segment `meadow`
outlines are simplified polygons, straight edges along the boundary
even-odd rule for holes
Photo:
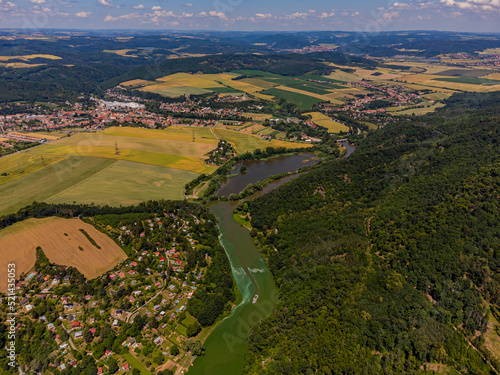
[[[16,264],[16,271],[19,276],[31,270],[36,262],[36,248],[40,246],[51,262],[56,264],[75,267],[88,279],[92,279],[110,270],[127,257],[123,251],[113,240],[90,225],[76,219],[65,219],[52,217],[43,219],[29,219],[15,224],[0,231],[0,276],[4,281],[6,277],[7,264],[12,263]],[[96,243],[100,249],[93,245],[85,235],[80,231],[82,228]],[[0,291],[5,292],[6,284],[2,283]]]
[[[312,112],[303,114],[311,117],[311,121],[313,121],[316,125],[321,126],[327,129],[329,133],[338,133],[342,131],[346,132],[350,130],[348,127],[333,120],[329,117],[319,112]]]
[[[112,206],[127,205],[133,205],[144,201],[165,199],[170,200],[182,200],[184,197],[182,192],[185,184],[195,179],[199,174],[186,171],[124,161],[118,162],[83,181],[45,200],[49,203],[62,203],[75,202],[79,204],[87,204],[94,203],[98,205],[108,204]]]
[[[78,184],[106,168],[116,163],[116,160],[99,158],[69,157],[61,161],[52,165],[28,174],[28,173],[12,181],[0,185],[0,216],[16,212],[23,207],[29,205],[35,201],[41,202],[47,200],[53,196],[71,187]]]
[[[287,101],[296,105],[299,109],[303,111],[309,110],[315,105],[328,100],[322,99],[300,93],[294,92],[290,90],[286,90],[277,88],[272,88],[264,91],[265,94],[279,97]]]

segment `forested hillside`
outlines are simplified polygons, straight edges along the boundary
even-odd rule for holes
[[[489,311],[496,314],[500,288],[499,268],[500,264],[500,148],[500,93],[469,97],[462,95],[452,97],[448,107],[433,115],[416,118],[411,122],[389,125],[368,137],[349,159],[329,162],[272,192],[249,203],[254,235],[258,239],[280,290],[281,300],[274,313],[252,330],[247,349],[245,374],[380,374],[425,373],[431,369],[451,373],[494,374],[493,366],[500,368],[494,356],[486,351],[484,341]]]

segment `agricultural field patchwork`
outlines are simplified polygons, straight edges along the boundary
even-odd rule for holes
[[[30,174],[31,173],[43,169],[63,160],[65,158],[61,156],[50,156],[32,155],[25,153],[16,153],[0,158],[0,186],[14,180]]]
[[[31,270],[36,260],[36,248],[40,246],[51,262],[56,264],[75,267],[89,279],[93,279],[111,269],[127,257],[121,248],[110,238],[97,230],[92,226],[77,219],[65,219],[52,217],[43,219],[30,219],[15,224],[0,231],[0,277],[6,279],[7,264],[16,263],[16,271],[20,275]],[[100,248],[96,247],[81,230],[83,229]],[[5,292],[6,283],[2,283],[2,288],[1,292]]]
[[[342,124],[319,112],[312,112],[303,114],[311,117],[311,121],[317,125],[323,127],[327,129],[329,133],[338,133],[342,131],[346,132],[350,130],[348,127]]]

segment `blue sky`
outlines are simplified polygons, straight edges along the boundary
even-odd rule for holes
[[[500,0],[404,0],[400,1],[374,0],[306,0],[205,0],[199,1],[189,0],[40,0],[0,0],[0,28],[71,28],[94,29],[157,29],[194,30],[274,30],[279,31],[322,30],[371,31],[412,30],[438,30],[492,32],[500,32]]]

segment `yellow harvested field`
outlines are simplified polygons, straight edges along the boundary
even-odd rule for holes
[[[235,78],[227,74],[197,74],[181,73],[177,73],[164,77],[160,78],[156,81],[162,82],[168,84],[172,86],[187,86],[206,89],[209,88],[220,87],[224,86],[216,82],[223,79],[228,78]]]
[[[126,57],[130,57],[135,58],[139,56],[135,55],[129,55],[126,53],[130,52],[134,52],[138,50],[132,49],[122,49],[120,50],[105,50],[102,52],[108,53],[112,53],[116,54],[120,56]]]
[[[128,81],[121,83],[121,86],[130,87],[142,87],[155,84],[155,82],[154,81],[150,81],[138,79],[134,80]]]
[[[266,128],[265,126],[259,124],[255,124],[255,125],[250,126],[240,130],[240,131],[245,133],[254,134]]]
[[[57,156],[51,156],[31,155],[24,152],[3,156],[0,160],[0,174],[6,173],[6,176],[0,176],[0,185],[7,183],[34,172],[45,168],[58,162],[62,161],[65,157]]]
[[[16,62],[17,63],[0,63],[0,66],[2,66],[10,68],[19,69],[28,68],[32,68],[45,65],[46,64],[32,64]]]
[[[101,134],[127,137],[150,138],[155,139],[172,140],[179,141],[192,142],[194,131],[195,137],[195,143],[206,143],[214,145],[217,145],[218,142],[216,138],[208,127],[171,126],[164,130],[136,128],[130,127],[111,127],[104,130]]]
[[[491,49],[487,49],[481,52],[478,53],[482,54],[500,54],[500,48],[489,48]]]
[[[208,128],[191,128],[192,131],[180,127],[175,129],[161,130],[151,130],[135,128],[111,128],[101,133],[87,133],[75,135],[34,149],[27,150],[25,154],[63,156],[96,157],[129,161],[183,170],[198,173],[210,173],[215,168],[204,163],[205,155],[216,147],[217,141]],[[195,142],[193,142],[193,131],[195,136]],[[131,136],[123,136],[127,133]]]
[[[50,132],[25,132],[19,131],[17,132],[11,132],[11,134],[16,134],[21,135],[28,136],[40,139],[55,140],[57,140],[65,136],[54,132],[53,134]]]
[[[34,55],[30,55],[10,56],[0,56],[0,61],[6,61],[19,59],[20,60],[28,61],[33,59],[40,58],[54,60],[59,60],[63,58],[57,56],[44,54],[32,54]]]
[[[250,118],[255,121],[263,121],[272,117],[273,116],[269,114],[251,113],[243,113],[242,116]]]
[[[429,87],[447,89],[464,91],[475,92],[489,92],[496,91],[500,90],[500,84],[496,85],[492,85],[488,86],[484,85],[445,81],[435,80],[436,79],[444,79],[446,80],[455,78],[459,79],[461,78],[447,76],[416,74],[418,75],[408,75],[401,79],[402,81],[414,84],[417,84]]]
[[[309,113],[305,113],[306,116],[311,116],[311,120],[317,125],[323,127],[327,129],[329,133],[338,133],[341,131],[349,131],[348,127],[333,120],[329,117],[319,112],[311,112]]]
[[[261,139],[258,135],[248,134],[241,131],[234,131],[216,128],[214,132],[222,139],[232,143],[238,154],[242,154],[246,152],[252,152],[258,149],[264,149],[268,147],[302,148],[311,147],[314,145],[275,140],[270,141]]]
[[[328,101],[330,100],[327,95],[316,94],[311,92],[301,90],[286,86],[277,86],[276,89],[292,92],[312,97],[319,99],[323,101]]]
[[[495,80],[500,80],[500,72],[498,73],[494,73],[484,76],[479,77],[481,78]]]
[[[354,74],[345,72],[340,70],[337,70],[326,76],[324,77],[330,78],[336,80],[347,82],[351,82],[360,81],[362,78]],[[352,67],[349,68],[352,69]]]
[[[15,264],[16,272],[18,276],[31,270],[36,262],[36,248],[40,246],[51,262],[56,264],[75,267],[88,279],[92,279],[110,270],[127,257],[123,251],[113,240],[90,225],[78,219],[65,219],[52,217],[43,219],[30,219],[15,224],[0,231],[0,278],[5,281],[7,277],[7,264]],[[88,234],[102,249],[97,249],[79,229],[85,230]],[[5,292],[7,283],[0,283],[0,291]]]

